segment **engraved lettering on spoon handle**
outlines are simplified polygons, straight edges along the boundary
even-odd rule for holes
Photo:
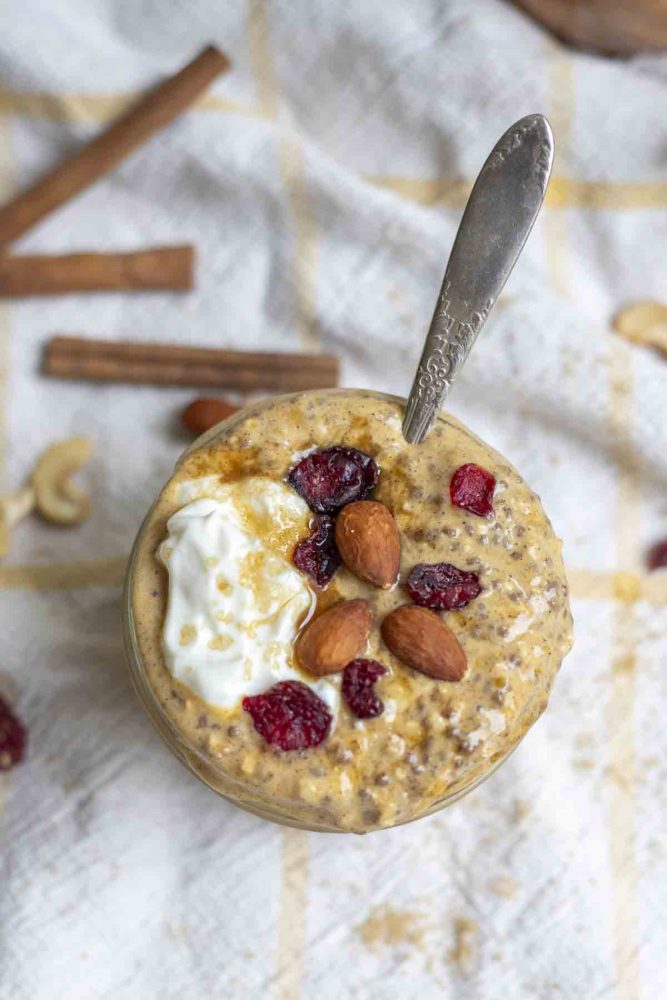
[[[553,161],[553,137],[547,120],[541,115],[535,114],[519,120],[501,137],[483,166],[470,195],[449,259],[442,286],[406,407],[402,431],[408,443],[419,443],[424,439],[517,260],[543,203]]]

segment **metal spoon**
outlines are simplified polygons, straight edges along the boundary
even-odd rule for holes
[[[470,195],[450,256],[421,358],[407,402],[402,431],[407,442],[418,444],[425,438],[445,398],[450,390],[519,256],[543,202],[551,171],[554,146],[552,133],[546,118],[536,113],[519,120],[501,137],[483,166]]]

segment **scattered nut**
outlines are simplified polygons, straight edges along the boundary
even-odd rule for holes
[[[196,399],[182,411],[181,420],[185,429],[194,434],[199,435],[207,431],[217,424],[237,412],[239,407],[220,398],[202,397]]]
[[[619,311],[613,319],[613,328],[625,339],[633,343],[654,348],[663,354],[667,355],[667,306],[656,301],[644,300],[633,304]]]
[[[35,491],[31,485],[26,485],[16,493],[0,496],[0,558],[4,557],[8,552],[11,529],[34,509],[35,503]]]
[[[90,515],[90,498],[71,478],[88,460],[92,452],[92,444],[89,439],[82,437],[73,437],[53,445],[39,458],[32,476],[32,485],[35,491],[36,508],[45,519],[54,523],[64,525],[80,524]]]

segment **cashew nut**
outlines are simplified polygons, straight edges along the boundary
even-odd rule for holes
[[[31,485],[27,485],[14,494],[0,495],[0,559],[8,553],[10,534],[12,528],[32,511],[35,505],[35,491]]]
[[[667,355],[667,305],[651,300],[647,300],[635,303],[623,309],[614,317],[613,324],[615,330],[628,341],[653,348]]]
[[[87,462],[92,452],[92,444],[89,439],[82,437],[74,437],[54,444],[39,458],[32,476],[37,511],[46,519],[57,524],[68,525],[82,523],[90,514],[90,500],[87,494],[70,478],[81,466]]]

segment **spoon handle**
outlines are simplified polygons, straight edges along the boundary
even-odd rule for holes
[[[424,348],[407,403],[403,424],[403,434],[408,443],[420,443],[426,435],[516,262],[535,221],[545,195],[553,160],[553,137],[547,119],[536,113],[519,120],[499,140],[479,173],[471,193],[452,249]]]

